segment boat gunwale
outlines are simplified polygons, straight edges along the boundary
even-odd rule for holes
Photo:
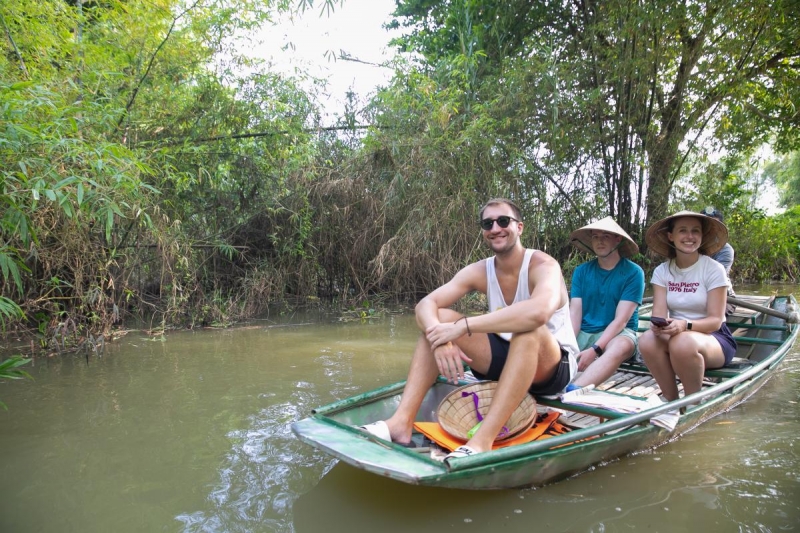
[[[403,380],[398,382],[365,392],[361,394],[336,401],[331,403],[311,410],[311,415],[320,415],[325,416],[337,413],[364,402],[377,400],[397,394],[398,391],[402,391],[407,380]]]

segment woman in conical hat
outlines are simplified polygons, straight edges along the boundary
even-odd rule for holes
[[[730,362],[736,352],[736,343],[724,320],[728,280],[723,267],[709,256],[723,247],[727,240],[728,230],[720,220],[690,211],[682,211],[656,222],[647,230],[645,239],[650,250],[669,259],[656,268],[652,277],[653,293],[653,307],[652,316],[664,318],[667,322],[662,327],[651,320],[650,329],[640,337],[639,348],[645,362],[657,381],[666,400],[670,401],[679,398],[675,377],[683,383],[685,396],[700,391],[705,369],[719,368]]]

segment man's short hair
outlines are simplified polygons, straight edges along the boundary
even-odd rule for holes
[[[512,209],[514,217],[515,218],[520,221],[522,220],[521,212],[517,205],[509,199],[501,198],[493,198],[486,202],[481,208],[479,212],[479,219],[483,219],[483,214],[486,208],[493,205],[500,205],[504,204],[509,206]]]

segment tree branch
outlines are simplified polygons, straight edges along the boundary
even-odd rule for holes
[[[7,24],[4,16],[0,13],[0,18],[4,27],[9,41],[19,61],[21,69],[24,75],[25,79],[30,79],[24,60],[15,42],[11,33],[10,29]]]
[[[148,65],[136,86],[127,104],[123,113],[118,122],[116,129],[118,131],[121,127],[135,101],[139,91],[148,75],[155,62],[157,56],[170,37],[178,21],[185,15],[192,10],[199,4],[201,0],[196,0],[195,3],[181,13],[176,17],[174,17],[171,25],[166,35],[150,58]]]
[[[214,136],[194,139],[184,138],[166,142],[163,146],[174,146],[187,141],[196,144],[229,140],[267,137],[277,135],[285,135],[292,132],[289,130],[278,130],[274,131],[246,133]],[[351,126],[335,126],[311,128],[306,128],[300,131],[307,133],[311,133],[321,131],[335,131],[362,130],[372,128],[379,128],[379,126],[371,125],[355,125]]]

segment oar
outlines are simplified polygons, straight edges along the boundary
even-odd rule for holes
[[[781,319],[789,323],[796,323],[800,322],[800,315],[795,311],[790,313],[786,313],[757,304],[735,297],[728,296],[727,301],[741,307],[773,316]],[[642,303],[643,304],[647,304],[652,303],[654,297],[644,297]]]
[[[800,317],[796,311],[790,313],[786,313],[747,301],[736,297],[728,296],[727,301],[741,307],[776,317],[781,319],[789,323],[796,323],[800,322]]]

